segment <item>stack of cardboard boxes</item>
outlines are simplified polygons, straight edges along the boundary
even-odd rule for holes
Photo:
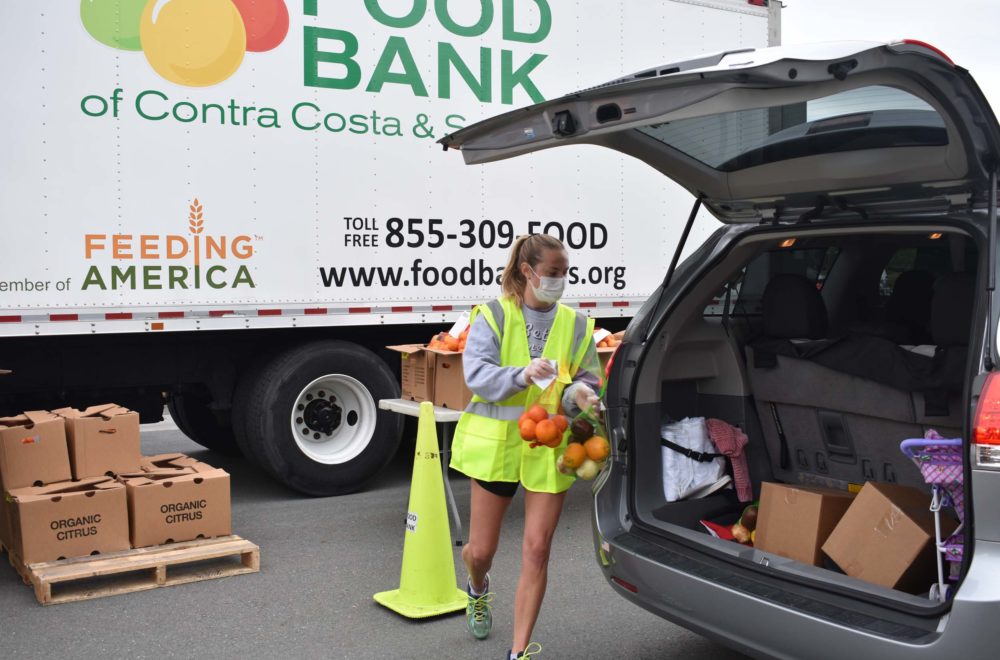
[[[868,482],[855,494],[844,491],[769,483],[762,485],[755,541],[755,548],[817,566],[827,566],[826,557],[847,575],[875,584],[912,593],[923,593],[936,580],[934,515],[929,510],[930,496],[918,489],[891,484]],[[941,531],[950,533],[953,525]]]
[[[24,564],[104,553],[165,543],[230,534],[229,474],[180,454],[143,458],[140,453],[139,414],[111,403],[82,410],[66,408],[50,412],[35,411],[0,419],[0,544]]]

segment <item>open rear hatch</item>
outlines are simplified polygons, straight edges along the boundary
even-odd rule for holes
[[[461,150],[467,164],[484,163],[569,144],[588,144],[608,147],[642,160],[698,196],[718,219],[728,222],[797,219],[807,213],[827,217],[846,214],[905,213],[985,203],[1000,134],[994,114],[971,76],[933,48],[914,42],[895,43],[839,42],[826,44],[729,52],[654,68],[602,85],[482,121],[441,139],[443,146]]]

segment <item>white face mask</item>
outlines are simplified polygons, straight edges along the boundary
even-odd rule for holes
[[[557,303],[561,298],[565,288],[566,277],[545,277],[539,276],[529,265],[529,268],[534,275],[539,278],[540,282],[539,286],[535,287],[529,278],[528,284],[531,288],[534,295],[541,303],[552,304]]]

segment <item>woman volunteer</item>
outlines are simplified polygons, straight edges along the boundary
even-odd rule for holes
[[[516,240],[502,278],[502,297],[475,309],[463,359],[466,382],[474,395],[457,425],[450,466],[471,477],[471,515],[469,541],[462,554],[468,573],[467,628],[478,639],[485,639],[493,628],[489,571],[497,548],[502,520],[520,483],[525,487],[525,515],[521,571],[515,596],[513,645],[509,658],[526,658],[542,650],[537,643],[528,644],[546,588],[549,552],[566,493],[575,478],[558,472],[555,459],[565,450],[565,438],[558,448],[532,447],[520,437],[517,418],[533,403],[543,403],[552,414],[559,403],[571,418],[597,401],[599,363],[593,338],[593,321],[558,303],[564,289],[569,257],[562,243],[549,235],[535,234]]]

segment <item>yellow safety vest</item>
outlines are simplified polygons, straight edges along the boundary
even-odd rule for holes
[[[475,395],[459,420],[453,442],[450,466],[470,477],[484,481],[520,482],[530,491],[556,493],[566,491],[576,478],[561,474],[556,468],[556,460],[565,450],[569,433],[565,433],[560,445],[555,448],[540,446],[532,448],[520,436],[517,419],[529,407],[539,401],[543,391],[533,384],[503,401],[491,403]],[[556,360],[559,366],[559,376],[553,386],[554,392],[546,395],[545,407],[552,413],[556,412],[564,389],[576,374],[593,338],[594,320],[585,317],[560,303],[541,356]],[[524,316],[516,301],[505,297],[477,307],[473,313],[472,320],[480,313],[500,339],[500,367],[525,367],[531,360]]]

